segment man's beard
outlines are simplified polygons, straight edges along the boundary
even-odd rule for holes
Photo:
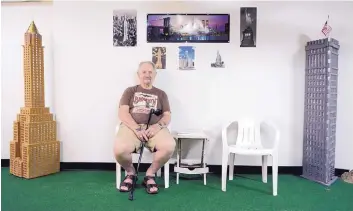
[[[144,79],[144,83],[147,85],[151,84],[152,82],[152,80],[150,79]]]
[[[152,81],[146,82],[144,80],[143,85],[147,87],[151,87],[152,85]]]

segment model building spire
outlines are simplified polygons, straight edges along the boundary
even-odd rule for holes
[[[39,34],[38,30],[34,22],[35,21],[32,21],[27,31],[27,33]]]
[[[38,32],[36,25],[33,21],[25,33],[25,42],[23,46],[23,58],[25,97],[25,107],[21,108],[13,127],[13,139],[10,143],[10,173],[18,177],[33,178],[58,172],[60,169],[60,142],[56,140],[56,123],[53,119],[53,114],[49,113],[49,108],[45,107],[44,76],[44,56],[42,42],[42,37]]]

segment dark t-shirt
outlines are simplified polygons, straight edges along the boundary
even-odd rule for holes
[[[169,111],[170,113],[170,107],[168,98],[166,93],[162,90],[152,86],[152,89],[145,89],[138,85],[136,86],[128,87],[124,92],[120,100],[120,105],[128,105],[129,107],[130,113],[137,124],[147,124],[149,116],[150,109],[161,109],[163,113]],[[162,118],[162,115],[158,116],[152,114],[150,125],[155,124]]]

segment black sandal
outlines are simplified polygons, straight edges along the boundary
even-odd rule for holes
[[[135,175],[126,175],[123,182],[121,184],[119,189],[121,193],[122,192],[130,192],[132,188],[133,183],[135,178],[137,179]],[[124,182],[127,179],[131,179],[132,180],[131,184],[130,182]],[[124,187],[122,186],[127,187],[127,190],[122,190],[121,187]]]
[[[158,185],[156,184],[148,184],[148,182],[147,184],[148,180],[152,180],[156,183],[155,181],[155,177],[153,176],[146,176],[145,175],[144,180],[142,184],[145,188],[147,193],[152,194],[157,194],[159,189]],[[157,188],[157,191],[151,191],[151,187],[152,188],[155,187]]]

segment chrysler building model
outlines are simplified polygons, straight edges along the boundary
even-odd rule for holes
[[[60,143],[56,138],[56,122],[48,107],[45,107],[44,76],[44,55],[42,43],[42,36],[40,35],[34,22],[32,22],[24,36],[25,40],[23,47],[24,88],[24,98],[25,106],[20,109],[20,114],[17,114],[17,119],[14,123],[13,128],[13,139],[10,143],[10,173],[16,176],[29,179],[51,174],[56,173],[60,171]]]

